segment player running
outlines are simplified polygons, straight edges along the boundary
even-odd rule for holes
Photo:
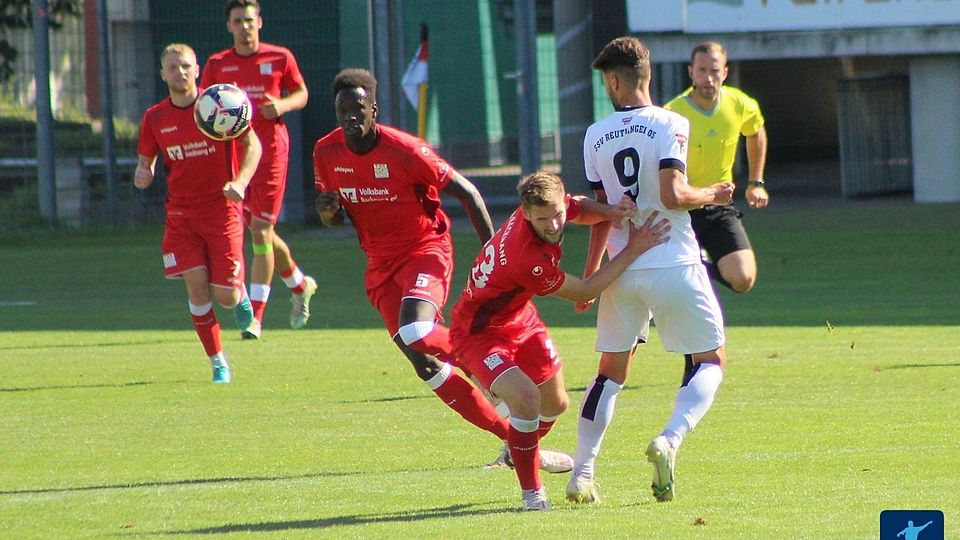
[[[685,117],[690,123],[689,147],[693,149],[687,174],[690,185],[704,188],[720,181],[733,184],[733,168],[741,134],[745,137],[749,175],[744,195],[751,208],[760,209],[768,206],[769,198],[763,178],[768,141],[763,116],[757,101],[739,89],[724,84],[728,74],[726,50],[717,42],[705,42],[694,47],[688,71],[692,81],[692,86],[663,106]],[[709,257],[704,262],[710,278],[738,293],[748,292],[756,282],[757,268],[754,252],[741,219],[743,214],[732,204],[708,205],[690,211],[692,226],[699,244]]]
[[[169,97],[148,109],[143,116],[138,143],[139,162],[135,172],[134,185],[145,190],[153,181],[157,155],[162,152],[167,184],[166,218],[162,246],[164,272],[167,278],[182,278],[186,284],[190,311],[197,334],[212,365],[214,383],[229,383],[231,379],[229,364],[222,350],[220,328],[212,303],[212,295],[225,308],[237,308],[238,326],[245,327],[254,318],[249,306],[240,307],[244,277],[243,256],[243,232],[240,203],[261,154],[261,146],[253,130],[249,129],[236,140],[246,149],[238,167],[237,141],[218,142],[204,136],[196,126],[194,119],[194,104],[198,96],[197,80],[199,69],[194,50],[185,44],[170,44],[161,53],[161,78],[168,85]]]
[[[325,225],[340,226],[348,214],[367,258],[365,281],[368,299],[378,312],[396,345],[410,361],[417,374],[440,399],[469,422],[505,441],[508,426],[478,389],[451,368],[456,362],[449,340],[449,329],[442,324],[442,309],[446,302],[453,269],[453,247],[450,232],[451,221],[441,207],[440,191],[457,199],[466,211],[481,242],[488,240],[493,232],[489,215],[477,188],[437,155],[426,142],[400,130],[377,124],[376,79],[368,70],[346,69],[337,74],[333,86],[336,116],[340,127],[318,140],[313,155],[317,191],[316,209]],[[573,458],[557,451],[545,455],[539,465],[550,472],[569,472]]]
[[[546,172],[536,172],[522,179],[517,187],[521,204],[477,256],[460,299],[453,308],[451,338],[455,349],[464,364],[490,393],[506,402],[510,413],[507,441],[521,488],[524,510],[550,510],[550,505],[537,469],[539,442],[551,429],[559,415],[567,408],[569,399],[565,389],[560,358],[532,301],[532,297],[549,295],[577,302],[594,298],[637,257],[652,247],[668,240],[669,225],[664,219],[653,225],[656,213],[651,214],[639,229],[629,225],[628,240],[621,253],[589,278],[582,280],[563,272],[559,267],[564,226],[567,221],[588,225],[610,220],[619,221],[634,213],[637,207],[626,197],[617,207],[567,195],[560,177]]]
[[[252,125],[263,145],[263,156],[250,184],[244,200],[243,217],[251,232],[254,259],[251,268],[251,281],[249,297],[256,320],[242,334],[245,339],[259,339],[275,268],[279,272],[282,280],[292,292],[291,328],[299,329],[305,326],[310,316],[309,303],[317,288],[315,280],[301,271],[294,260],[288,246],[275,230],[281,211],[286,184],[289,155],[289,134],[282,117],[286,113],[299,110],[306,106],[308,95],[306,85],[293,54],[285,47],[260,42],[259,31],[263,25],[258,2],[254,0],[230,0],[226,5],[227,27],[234,39],[234,47],[209,56],[203,71],[201,86],[205,88],[217,83],[231,83],[245,90],[255,109]]]

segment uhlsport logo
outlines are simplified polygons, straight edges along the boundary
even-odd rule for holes
[[[943,512],[938,510],[885,510],[880,513],[880,540],[944,540],[944,519]]]

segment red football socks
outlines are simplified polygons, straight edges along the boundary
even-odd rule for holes
[[[520,485],[522,490],[537,489],[541,486],[538,467],[539,455],[539,431],[535,430],[531,432],[521,432],[511,425],[509,428],[507,441]]]
[[[207,355],[212,356],[222,351],[220,335],[221,333],[219,324],[213,309],[202,315],[191,315],[195,329]]]
[[[474,425],[497,436],[501,440],[507,440],[508,422],[498,415],[491,403],[485,399],[479,390],[455,372],[451,372],[446,381],[433,391],[448,406],[469,422]]]
[[[539,422],[539,438],[542,439],[547,435],[554,425],[556,421],[556,419],[548,421],[541,419]]]

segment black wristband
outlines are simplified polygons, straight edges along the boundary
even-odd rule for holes
[[[747,182],[748,186],[763,187],[765,187],[765,183],[764,180],[760,179],[761,180],[751,180]]]

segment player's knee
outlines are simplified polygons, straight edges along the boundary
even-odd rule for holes
[[[564,391],[555,396],[552,396],[549,404],[544,402],[541,406],[541,414],[550,417],[557,417],[566,411],[569,407],[570,400],[568,394]]]
[[[223,308],[231,309],[237,306],[241,299],[241,295],[239,291],[240,290],[232,289],[223,291],[217,290],[215,294],[217,301]]]
[[[744,274],[744,275],[733,276],[733,278],[728,280],[733,290],[738,293],[745,293],[749,291],[753,288],[756,279],[755,275],[748,275]]]
[[[421,340],[433,331],[435,323],[434,321],[414,321],[399,328],[398,336],[405,345],[410,346]]]
[[[262,244],[260,245],[268,244],[273,247],[275,236],[272,225],[266,226],[258,226],[256,225],[251,228],[251,235],[254,244]]]

